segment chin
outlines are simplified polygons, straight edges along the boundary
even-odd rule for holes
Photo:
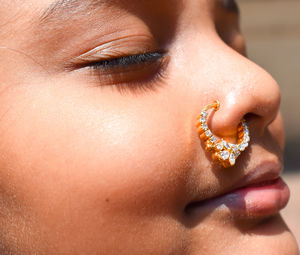
[[[245,232],[247,233],[246,244],[247,243],[247,252],[242,254],[248,255],[252,254],[277,255],[299,255],[299,251],[296,240],[285,223],[281,216],[278,214],[271,217],[264,219],[258,224],[249,231]]]

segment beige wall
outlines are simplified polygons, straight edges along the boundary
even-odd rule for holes
[[[247,40],[249,57],[257,63],[265,68],[273,75],[280,85],[282,93],[282,110],[285,122],[287,133],[286,161],[287,167],[296,171],[284,176],[291,190],[291,199],[286,209],[283,210],[283,215],[288,225],[293,232],[300,246],[300,178],[300,0],[237,0],[240,6],[241,12],[242,29]]]
[[[290,168],[296,168],[300,169],[300,0],[238,0],[241,12],[241,16],[242,30],[247,41],[249,58],[253,60],[271,73],[279,83],[282,93],[282,104],[281,108],[285,122],[287,137],[287,166]]]

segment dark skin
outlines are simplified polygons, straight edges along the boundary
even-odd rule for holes
[[[192,203],[208,200],[232,190],[235,184],[257,174],[280,174],[282,167],[282,152],[284,144],[282,121],[279,113],[280,95],[277,83],[268,73],[246,58],[244,41],[239,29],[237,8],[233,1],[181,0],[151,1],[65,1],[55,4],[50,0],[31,0],[17,1],[5,0],[0,7],[1,40],[0,77],[0,141],[0,254],[157,254],[161,255],[266,254],[297,254],[297,247],[294,239],[279,214],[280,208],[268,215],[251,215],[246,212],[242,216],[223,206],[199,207],[196,215],[187,210]],[[237,124],[246,117],[252,136],[251,144],[234,167],[227,170],[212,162],[210,155],[205,152],[197,133],[195,121],[202,108],[217,98],[222,107],[210,119],[209,124],[214,134],[229,141],[235,140]]]

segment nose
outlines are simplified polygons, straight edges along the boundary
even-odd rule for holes
[[[275,119],[278,114],[280,103],[280,94],[279,87],[275,80],[263,69],[243,56],[230,49],[222,52],[224,57],[218,59],[218,66],[222,67],[222,71],[217,72],[214,82],[214,93],[210,93],[210,101],[216,100],[220,100],[220,109],[210,119],[209,124],[213,132],[218,136],[231,138],[236,137],[237,127],[241,119],[245,118],[249,122],[249,126],[255,129],[255,134],[263,133],[270,123]]]

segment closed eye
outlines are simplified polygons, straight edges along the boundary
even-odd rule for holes
[[[145,53],[127,56],[105,60],[93,63],[90,63],[89,66],[95,68],[95,69],[99,68],[104,69],[108,68],[121,67],[125,68],[131,66],[149,62],[153,62],[157,61],[163,57],[164,55],[163,53],[155,52],[151,53]]]
[[[169,61],[169,57],[165,53],[157,52],[150,52],[146,53],[136,54],[97,61],[78,64],[76,69],[86,69],[91,71],[91,77],[97,77],[99,86],[107,86],[112,85],[122,91],[129,89],[134,92],[136,91],[144,91],[147,89],[154,89],[158,84],[162,85],[166,72]]]

